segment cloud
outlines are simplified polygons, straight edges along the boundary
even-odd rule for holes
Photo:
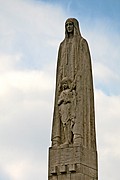
[[[47,82],[44,81],[46,77],[40,75],[38,79],[41,79],[41,85],[43,81],[43,86],[39,87],[36,83],[37,78],[38,74],[33,76],[34,73],[27,73],[27,79],[25,74],[20,73],[20,78],[23,82],[15,81],[9,76],[10,79],[9,82],[11,86],[7,86],[7,93],[0,95],[1,99],[0,106],[1,106],[0,113],[0,147],[2,147],[0,151],[0,160],[1,158],[0,164],[2,168],[6,173],[7,176],[13,180],[27,179],[31,180],[35,178],[38,179],[42,178],[43,180],[47,175],[47,150],[50,143],[50,130],[51,124],[52,110],[51,112],[52,106],[52,89],[49,85],[49,77]],[[31,77],[32,74],[32,81],[27,81],[28,75]],[[17,79],[19,76],[15,76]]]
[[[120,90],[120,85],[119,87],[120,82],[120,78],[119,73],[118,73],[110,68],[107,64],[105,65],[104,63],[98,62],[94,62],[93,67],[94,72],[93,75],[95,84],[95,88],[100,89],[105,93],[108,95],[119,95],[120,93],[119,88]]]
[[[6,93],[5,92],[11,89],[17,90],[27,94],[27,93],[36,91],[37,92],[43,92],[48,91],[52,89],[52,85],[53,81],[52,77],[48,77],[50,76],[46,73],[41,71],[36,70],[32,70],[30,71],[13,71],[7,72],[2,74],[0,78],[1,81],[0,82],[2,87],[1,90],[2,95]]]
[[[50,64],[50,62],[54,61],[55,57],[54,55],[56,51],[55,47],[58,46],[58,43],[63,35],[61,32],[63,32],[63,27],[64,29],[63,23],[66,17],[65,14],[61,8],[57,6],[47,5],[47,3],[36,3],[33,1],[24,1],[16,0],[18,1],[10,0],[11,1],[6,0],[5,2],[3,1],[0,2],[3,10],[0,13],[1,16],[0,35],[1,40],[0,45],[0,52],[8,54],[22,54],[22,60],[18,63],[18,67],[21,68],[28,68],[34,69],[34,68],[38,69],[43,68],[44,64]],[[49,54],[49,57],[46,55]]]
[[[105,65],[101,63],[97,62],[98,63],[94,63],[94,69],[95,77],[97,81],[101,81],[101,83],[110,83],[110,81],[119,80],[119,78],[118,74],[113,72],[110,68]]]
[[[118,167],[119,167],[118,163],[120,160],[120,144],[118,140],[120,136],[120,132],[119,130],[120,124],[119,120],[120,116],[119,106],[120,108],[120,96],[108,96],[101,91],[100,90],[96,90],[95,94],[96,100],[96,114],[97,134],[98,145],[99,159],[99,179],[104,179],[108,178],[111,180],[115,178],[118,180],[119,180],[120,177],[118,173]]]
[[[2,166],[6,171],[5,173],[3,169],[1,169],[0,177],[2,178],[6,178],[6,180],[13,180],[28,179],[33,180],[34,178],[38,179],[42,178],[42,179],[46,178],[47,180],[46,164],[45,159],[45,155],[41,153],[37,151],[35,154],[31,151],[32,152],[28,151],[26,153],[26,149],[25,149],[22,151],[14,148],[13,152],[12,149],[8,151],[5,150],[4,154],[2,154],[3,156],[3,158],[1,158]],[[3,160],[4,157],[4,162]],[[3,180],[5,179],[0,179]],[[6,152],[6,156],[5,154]]]
[[[21,58],[21,54],[12,54],[14,55],[10,54],[0,54],[0,73],[8,71],[14,68],[15,65],[19,62]]]
[[[26,179],[31,180],[35,178],[38,179],[42,178],[43,180],[47,175],[47,150],[50,143],[50,131],[52,111],[51,112],[52,106],[52,95],[53,91],[52,86],[53,82],[51,77],[47,76],[47,73],[35,71],[23,72],[25,71],[17,71],[13,71],[7,72],[2,75],[0,79],[1,88],[0,93],[0,100],[1,98],[0,107],[1,105],[0,114],[0,147],[2,147],[0,151],[0,157],[1,161],[0,162],[2,169],[1,171],[4,171],[7,177],[13,180]]]

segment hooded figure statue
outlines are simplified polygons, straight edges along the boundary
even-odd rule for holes
[[[65,23],[65,39],[61,43],[59,48],[57,64],[56,79],[56,87],[54,107],[53,121],[52,132],[52,146],[57,147],[67,143],[65,141],[65,136],[64,129],[62,121],[63,121],[64,117],[68,117],[67,118],[66,122],[69,121],[71,125],[71,130],[72,134],[71,139],[67,144],[77,145],[81,145],[90,149],[95,149],[96,147],[95,123],[94,104],[93,82],[92,75],[92,71],[90,54],[89,49],[87,42],[81,35],[78,21],[74,18],[69,18]],[[74,99],[66,102],[71,103],[69,110],[66,115],[62,116],[59,111],[59,100],[61,92],[61,84],[64,78],[69,79],[71,83],[69,87],[69,92],[71,92],[71,99]],[[63,107],[67,108],[67,105]]]

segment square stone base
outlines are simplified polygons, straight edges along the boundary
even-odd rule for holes
[[[58,147],[56,148],[53,147],[49,148],[49,165],[48,180],[98,180],[97,158],[97,152],[86,148],[81,146],[69,146],[71,147],[61,148]]]

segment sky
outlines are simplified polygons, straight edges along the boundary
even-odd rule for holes
[[[120,175],[119,171],[120,163],[120,109],[120,47],[120,0],[91,0],[29,0],[0,0],[0,108],[0,180],[47,180],[48,162],[48,149],[51,144],[51,131],[54,101],[55,81],[56,69],[58,48],[60,43],[64,38],[64,22],[69,17],[73,17],[77,18],[80,24],[80,28],[82,35],[88,42],[92,59],[95,99],[96,127],[99,170],[99,180],[120,180]]]

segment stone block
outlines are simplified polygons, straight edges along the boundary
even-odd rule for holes
[[[90,176],[89,175],[89,167],[84,165],[83,166],[83,174]]]
[[[65,165],[60,165],[59,169],[60,167],[60,173],[67,173],[67,166]]]
[[[59,175],[57,180],[71,180],[70,174],[61,174]]]
[[[50,174],[55,175],[57,175],[57,166],[53,166],[55,167],[51,167],[50,172]]]
[[[95,180],[91,177],[86,175],[85,176],[84,180]]]
[[[76,164],[69,164],[69,172],[76,172]]]
[[[51,176],[50,175],[49,180],[58,180],[58,177],[56,176]]]
[[[79,173],[72,173],[71,176],[71,180],[86,180],[84,178],[85,176],[83,174]]]
[[[82,173],[83,175],[83,165],[81,164],[76,164],[76,172],[78,173]]]
[[[90,176],[95,179],[97,178],[97,170],[90,168],[89,169],[89,176]]]

